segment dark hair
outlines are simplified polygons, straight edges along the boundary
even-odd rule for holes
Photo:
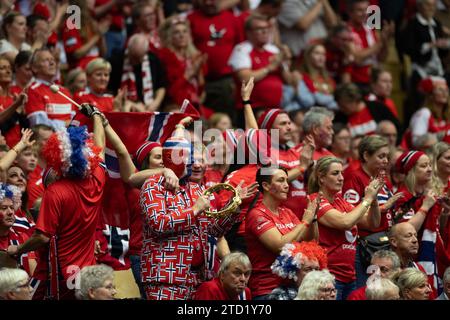
[[[277,8],[281,6],[284,0],[261,0],[259,4],[259,6],[269,5]]]
[[[342,99],[348,100],[356,102],[360,102],[362,99],[362,95],[359,89],[355,84],[351,83],[346,83],[339,86],[338,86],[334,94],[336,102],[337,101],[338,102]]]
[[[15,11],[11,11],[13,12],[10,12],[4,17],[2,25],[2,30],[6,38],[8,38],[7,27],[13,23],[14,23],[15,18],[19,16],[25,16],[19,12]]]
[[[23,50],[25,51],[20,51],[16,56],[14,62],[14,68],[15,70],[18,68],[22,67],[22,66],[27,64],[30,63],[32,53],[31,51],[27,51]]]
[[[387,72],[389,73],[390,72],[380,67],[374,67],[371,69],[370,82],[370,83],[374,84],[375,83],[379,80],[378,79],[382,73]]]
[[[30,14],[32,15],[27,16],[26,20],[27,22],[27,27],[31,29],[35,27],[37,22],[41,20],[45,21],[46,23],[48,20],[46,18],[40,15],[34,14]]]
[[[273,175],[276,170],[281,170],[288,174],[287,170],[283,167],[279,166],[264,166],[259,168],[256,174],[256,181],[258,184],[258,188],[261,193],[265,192],[264,191],[262,184],[264,182],[270,183],[272,179]],[[269,172],[266,172],[270,170],[270,174],[266,174]],[[264,172],[265,174],[262,173]]]
[[[333,122],[333,132],[334,130],[333,138],[343,130],[345,129],[346,130],[350,131],[347,125],[343,123],[339,122],[335,122],[334,124]]]

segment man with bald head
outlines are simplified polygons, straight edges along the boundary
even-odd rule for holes
[[[129,38],[127,49],[121,54],[113,55],[110,62],[114,66],[124,66],[121,68],[113,68],[111,76],[112,90],[114,91],[120,88],[127,88],[127,99],[133,102],[132,107],[132,111],[149,112],[158,111],[165,96],[165,88],[166,82],[164,69],[158,57],[153,53],[149,51],[149,42],[147,37],[143,34],[138,33]]]
[[[380,122],[379,123],[376,130],[376,134],[380,135],[386,138],[391,146],[394,147],[397,145],[397,141],[398,133],[397,129],[393,122],[389,120],[384,120]]]
[[[413,261],[418,253],[419,248],[419,244],[416,231],[413,225],[408,222],[405,222],[396,224],[390,229],[389,234],[389,241],[391,246],[391,250],[395,252],[399,256],[402,268],[406,268],[410,267],[419,268],[417,264]]]

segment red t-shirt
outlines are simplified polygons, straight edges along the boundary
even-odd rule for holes
[[[321,201],[317,216],[319,223],[319,244],[327,251],[328,261],[328,268],[338,281],[349,283],[356,279],[355,270],[355,266],[356,242],[358,234],[358,229],[355,225],[349,230],[341,230],[328,227],[320,223],[323,216],[330,210],[335,209],[345,214],[353,210],[353,206],[343,199],[341,194],[337,194],[332,204],[325,197],[321,197]],[[313,200],[317,197],[317,193],[311,195],[311,199]]]
[[[300,219],[302,218],[304,210],[307,206],[307,197],[305,183],[302,175],[299,178],[291,182],[289,186],[289,192],[287,201],[283,205],[292,210],[296,216]],[[278,150],[278,165],[287,169],[290,170],[300,165],[300,152],[292,148],[288,150]]]
[[[203,88],[197,81],[192,79],[188,80],[184,75],[186,70],[192,63],[192,59],[180,59],[173,51],[168,48],[161,48],[158,53],[158,56],[165,67],[167,79],[167,94],[171,101],[178,105],[182,105],[184,99],[188,99],[192,104],[200,104],[200,98]],[[201,73],[206,73],[206,68],[203,66]]]
[[[28,235],[25,233],[16,232],[15,228],[10,228],[6,236],[0,236],[0,250],[6,250],[11,245],[17,246],[24,243],[28,239]],[[29,252],[20,256],[20,260],[18,262],[21,268],[23,268],[30,276],[32,275],[30,269],[29,260],[36,258],[34,252]]]
[[[71,69],[77,67],[84,69],[90,61],[100,56],[99,47],[95,45],[82,57],[77,59],[74,55],[75,51],[81,48],[85,44],[87,39],[83,39],[80,32],[77,28],[69,29],[64,23],[64,28],[62,34],[62,39],[64,44],[64,48],[67,55],[68,61]],[[91,34],[86,37],[95,35]]]
[[[98,108],[102,112],[112,112],[113,108],[114,96],[110,94],[105,93],[100,95],[94,93],[88,88],[85,90],[76,92],[74,96],[74,100],[80,104],[84,103],[88,103],[92,104]],[[77,111],[77,114],[73,122],[79,121],[79,125],[90,125],[91,121],[84,115]]]
[[[262,234],[275,227],[282,235],[289,233],[297,225],[301,222],[290,209],[280,206],[278,216],[273,213],[262,203],[250,211],[247,216],[246,223],[246,232],[245,236],[247,245],[248,255],[252,264],[252,274],[250,278],[249,285],[253,296],[258,296],[268,294],[281,283],[282,278],[272,273],[271,268],[272,263],[274,262],[278,255],[272,252],[263,245],[259,238]]]
[[[313,160],[316,161],[323,157],[328,156],[335,156],[332,152],[325,148],[320,148],[322,149],[315,149],[315,150],[313,154]],[[300,144],[294,147],[294,150],[300,153],[301,154],[303,147],[303,143],[300,143]]]
[[[94,253],[95,235],[101,208],[101,204],[105,182],[105,170],[103,164],[94,169],[90,177],[80,180],[61,179],[50,185],[44,194],[36,228],[48,236],[57,236],[57,251],[59,266],[62,272],[62,276],[66,279],[75,271],[79,271],[85,266],[96,264]],[[39,250],[40,257],[36,271],[36,278],[42,280],[47,278],[47,257],[45,249]]]
[[[351,133],[352,137],[359,135],[370,135],[375,133],[377,125],[366,105],[362,110],[355,113],[349,116],[347,125]]]
[[[347,300],[367,300],[365,292],[366,288],[366,286],[363,286],[351,292],[347,298]]]
[[[43,170],[38,164],[35,169],[31,172],[28,175],[27,180],[27,184],[28,202],[27,206],[30,210],[34,205],[35,201],[39,198],[41,198],[44,192],[44,187],[42,179]]]
[[[53,93],[50,89],[50,84],[41,80],[36,80],[30,85],[26,91],[28,98],[27,102],[25,105],[25,112],[27,116],[36,115],[39,113],[45,113],[50,120],[59,120],[64,121],[67,125],[70,121],[73,113],[76,109],[68,100],[57,93]],[[71,98],[71,95],[69,91],[60,85],[60,91]]]
[[[195,10],[187,16],[190,23],[192,36],[195,46],[202,52],[208,54],[207,65],[207,77],[211,79],[217,79],[232,73],[232,69],[227,63],[234,46],[243,40],[243,31],[238,19],[229,11],[222,11],[216,15],[210,16],[206,16],[200,10]]]
[[[343,198],[349,203],[356,206],[362,201],[365,193],[365,189],[370,183],[371,177],[363,170],[362,166],[357,169],[348,173],[347,177],[344,179],[344,183],[342,191],[343,193]],[[359,229],[359,234],[363,237],[377,232],[386,231],[393,225],[392,217],[392,213],[390,210],[384,213],[381,213],[381,221],[379,227],[371,231]],[[386,178],[385,184],[378,194],[377,197],[379,205],[385,204],[389,198],[393,196],[391,189],[392,189],[390,181]]]
[[[266,67],[270,64],[271,59],[279,53],[279,49],[275,46],[271,44],[266,44],[262,49],[254,48],[253,46],[249,41],[245,41],[234,48],[229,60],[228,63],[232,68],[234,72],[244,69],[249,69],[253,71],[259,70]],[[255,83],[252,93],[252,107],[255,108],[264,107],[269,108],[279,108],[282,98],[283,81],[281,75],[280,69],[277,69]],[[235,99],[238,101],[237,108],[243,108],[243,106],[240,99]],[[239,79],[236,79],[236,85],[238,88],[241,84]],[[235,92],[240,97],[240,92]]]
[[[358,26],[349,23],[352,33],[353,43],[356,50],[361,50],[366,49],[372,46],[378,42],[376,34],[373,30],[364,25]],[[376,64],[377,60],[375,54],[367,58],[359,64],[353,63],[350,72],[352,78],[352,82],[367,84],[371,83],[370,82],[370,71],[372,65]]]
[[[1,134],[5,137],[6,143],[11,149],[13,147],[20,141],[21,137],[21,128],[18,122],[16,122],[15,126],[6,132],[2,132]],[[8,96],[0,96],[0,111],[3,111],[9,108],[13,102],[13,100],[12,96],[6,95]]]
[[[259,167],[254,164],[251,165],[247,165],[238,170],[231,173],[227,176],[225,183],[231,184],[235,188],[243,180],[245,185],[249,185],[256,182],[256,174]],[[243,201],[240,207],[241,211],[240,213],[239,220],[242,221],[238,229],[237,234],[243,236],[245,233],[246,227],[245,227],[248,208],[252,202],[254,198],[250,198]],[[259,205],[262,201],[262,197],[260,194],[258,199],[255,204],[255,207]],[[229,198],[225,199],[222,199],[222,203],[226,203]]]
[[[222,285],[218,277],[212,280],[208,281],[202,283],[197,289],[194,296],[193,300],[251,300],[251,295],[250,290],[247,286],[245,289],[240,295],[233,297],[229,297]]]

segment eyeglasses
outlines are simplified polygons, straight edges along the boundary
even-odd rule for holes
[[[111,284],[108,284],[110,285],[99,287],[102,288],[112,291],[117,289],[116,288],[115,285]]]
[[[15,288],[18,289],[25,288],[29,288],[31,287],[30,283],[30,279],[28,279],[25,284],[19,285]]]
[[[336,293],[336,289],[335,288],[331,288],[327,287],[329,288],[321,288],[319,289],[321,292],[329,294]]]
[[[259,33],[268,32],[270,28],[271,27],[254,27],[256,28],[252,28],[252,32],[253,31],[257,33]]]

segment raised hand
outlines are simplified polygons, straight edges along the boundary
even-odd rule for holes
[[[251,94],[253,90],[254,86],[254,77],[251,77],[247,82],[243,81],[242,80],[241,93],[241,99],[245,101],[250,100]]]
[[[244,180],[242,180],[236,188],[236,190],[241,200],[245,200],[250,198],[254,196],[258,191],[258,183],[256,182],[253,183],[244,187],[243,188]]]
[[[384,205],[384,209],[386,210],[390,210],[388,209],[392,208],[396,201],[405,196],[404,195],[402,192],[398,192],[400,193],[397,193],[388,199]]]
[[[437,198],[435,192],[430,189],[426,191],[425,197],[422,206],[424,206],[427,210],[431,209],[431,208],[436,202]]]
[[[313,136],[310,134],[305,137],[304,145],[302,149],[302,151],[300,155],[300,165],[304,168],[308,168],[313,161],[313,155],[316,147]]]
[[[99,112],[97,108],[93,105],[88,103],[82,103],[81,106],[80,112],[84,115],[90,118],[95,114],[93,113]]]
[[[383,186],[385,182],[384,183],[384,179],[379,178],[375,178],[371,180],[370,184],[366,187],[365,192],[366,197],[368,197],[370,201],[370,202],[376,199],[377,195],[379,191]]]
[[[21,132],[22,136],[20,141],[24,146],[25,148],[30,147],[35,143],[35,140],[30,141],[33,134],[33,131],[30,129],[21,129]]]

